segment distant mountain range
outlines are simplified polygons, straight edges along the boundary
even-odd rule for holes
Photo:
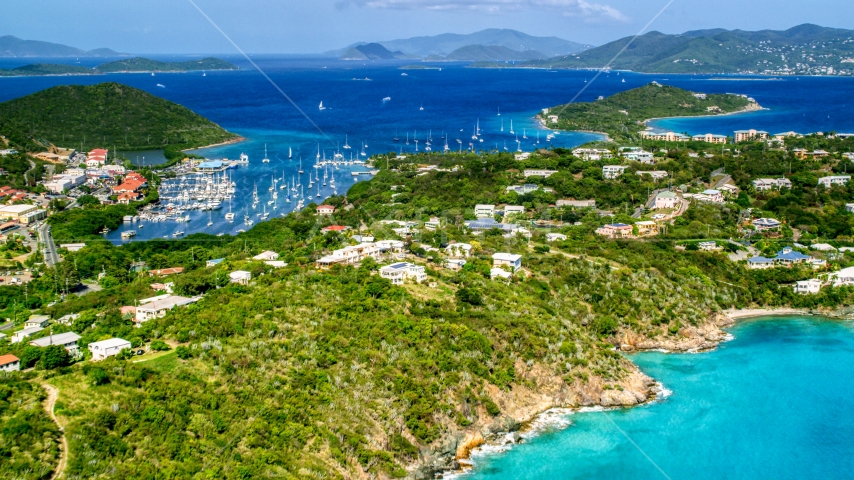
[[[494,58],[485,58],[501,53],[495,60],[515,60],[537,58],[544,58],[581,52],[592,47],[555,37],[535,37],[518,31],[507,29],[488,29],[470,34],[446,34],[376,42],[374,43],[360,42],[342,49],[325,53],[341,57],[352,53],[352,50],[364,45],[380,45],[391,52],[395,52],[407,58],[419,58],[444,59],[454,53],[454,60],[489,60]],[[472,51],[473,56],[467,56],[465,50],[459,53],[459,49],[474,47],[502,47],[515,53],[510,54],[502,50],[482,51]],[[539,55],[533,58],[530,52],[535,52]]]
[[[692,31],[677,36],[652,31],[632,41],[630,36],[583,52],[541,60],[535,60],[515,65],[526,67],[570,68],[602,68],[607,65],[612,69],[620,69],[651,73],[750,73],[779,75],[796,74],[805,75],[828,74],[854,75],[854,30],[835,29],[806,24],[783,31],[762,30],[754,32],[719,29]],[[505,64],[477,64],[481,67],[505,67]],[[616,56],[630,41],[631,45],[620,55]]]
[[[60,44],[33,40],[25,40],[9,35],[4,36],[0,36],[0,57],[97,57],[120,56],[125,55],[107,48],[101,48],[88,51],[73,47]]]
[[[27,65],[8,70],[0,69],[0,76],[34,76],[57,75],[86,75],[110,73],[163,72],[178,72],[208,70],[236,70],[238,67],[226,61],[212,57],[181,62],[164,62],[138,57],[105,63],[94,68],[72,65],[52,64],[44,63]]]
[[[379,59],[393,59],[412,58],[406,56],[402,51],[392,52],[382,45],[378,43],[369,43],[371,44],[360,45],[350,48],[341,55],[339,59],[346,60],[364,60],[368,59],[372,60]]]

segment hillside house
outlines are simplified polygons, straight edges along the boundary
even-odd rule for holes
[[[46,315],[31,315],[25,322],[24,327],[40,327],[44,328],[48,325],[50,321],[50,317]]]
[[[66,332],[37,339],[30,342],[30,345],[38,347],[46,347],[52,345],[59,345],[64,347],[68,353],[73,355],[77,353],[78,349],[77,341],[82,337],[74,332]]]
[[[627,238],[632,236],[633,228],[631,225],[620,223],[615,223],[613,224],[607,224],[598,228],[594,233],[611,238]]]
[[[503,253],[499,252],[492,255],[493,261],[493,266],[498,268],[503,267],[509,267],[513,271],[518,270],[522,265],[522,256],[517,254]]]
[[[495,205],[479,204],[474,206],[474,215],[478,218],[490,218],[494,217],[495,213]]]
[[[664,191],[657,194],[654,201],[653,209],[675,209],[679,206],[681,202],[677,194],[673,192],[669,191]]]
[[[251,280],[252,276],[251,272],[241,270],[237,270],[229,273],[229,280],[231,283],[235,283],[243,285],[248,285]]]
[[[819,293],[822,286],[821,280],[815,279],[811,279],[809,280],[801,281],[797,281],[794,286],[794,292],[797,294],[815,294]]]
[[[628,167],[620,165],[606,165],[602,167],[603,178],[608,179],[615,179],[621,176]]]
[[[10,354],[6,354],[4,355],[0,355],[0,371],[5,372],[20,371],[20,359],[14,355]]]
[[[254,255],[253,260],[260,261],[267,261],[278,260],[279,254],[275,252],[271,251],[265,251],[255,256]]]
[[[155,318],[164,317],[167,312],[178,306],[182,306],[197,302],[201,297],[194,297],[190,298],[181,296],[166,295],[158,296],[155,300],[136,306],[133,322],[139,327],[142,323]]]
[[[411,279],[418,283],[424,282],[427,278],[425,267],[406,262],[400,262],[383,267],[379,271],[381,277],[390,280],[395,285],[402,285],[406,279]]]
[[[828,176],[822,177],[818,179],[818,185],[823,186],[826,188],[830,188],[836,185],[846,185],[849,181],[851,177],[850,175],[836,175],[834,176]]]
[[[45,329],[44,328],[36,326],[34,327],[28,327],[14,333],[10,339],[10,343],[19,343],[25,339]]]
[[[129,341],[119,338],[113,338],[88,344],[88,348],[92,355],[92,361],[98,361],[103,360],[111,356],[115,356],[122,350],[131,348],[131,344]]]

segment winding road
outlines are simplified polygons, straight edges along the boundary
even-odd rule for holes
[[[63,475],[66,465],[69,448],[65,434],[64,429],[55,415],[54,410],[55,404],[58,398],[59,392],[57,388],[46,383],[40,385],[47,391],[48,396],[44,404],[44,408],[54,422],[58,427],[61,434],[60,451],[59,460],[51,480],[57,480]]]

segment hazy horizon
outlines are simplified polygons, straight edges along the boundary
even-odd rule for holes
[[[372,42],[449,33],[467,34],[490,28],[508,28],[536,36],[553,36],[579,43],[597,45],[635,34],[666,5],[667,1],[592,0],[292,0],[285,2],[273,0],[250,0],[238,3],[219,0],[196,0],[197,5],[245,51],[257,54],[315,54],[338,49],[359,42]],[[189,2],[152,0],[143,5],[91,0],[82,5],[50,0],[37,3],[21,0],[8,0],[0,27],[0,35],[12,35],[23,39],[53,42],[83,49],[108,48],[124,53],[175,54],[234,53],[234,48]],[[700,0],[689,3],[675,1],[645,30],[676,34],[692,30],[715,28],[751,30],[784,30],[807,22],[835,28],[851,28],[847,19],[854,17],[854,4],[837,0],[826,1],[804,13],[792,0],[771,0],[760,5],[732,0]]]

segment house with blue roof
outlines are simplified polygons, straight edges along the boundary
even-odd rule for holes
[[[465,223],[468,228],[475,231],[482,230],[489,230],[495,228],[506,232],[510,232],[514,231],[518,228],[518,224],[508,224],[500,223],[491,218],[486,218],[478,220],[466,221]]]
[[[783,265],[789,266],[811,260],[812,257],[801,253],[794,250],[790,247],[786,247],[780,251],[774,259],[776,263]]]
[[[216,258],[218,259],[213,259],[206,261],[206,267],[211,268],[209,267],[214,267],[224,261],[224,258]]]
[[[775,265],[774,259],[761,256],[758,256],[747,259],[747,267],[750,269],[764,269],[773,268]]]

